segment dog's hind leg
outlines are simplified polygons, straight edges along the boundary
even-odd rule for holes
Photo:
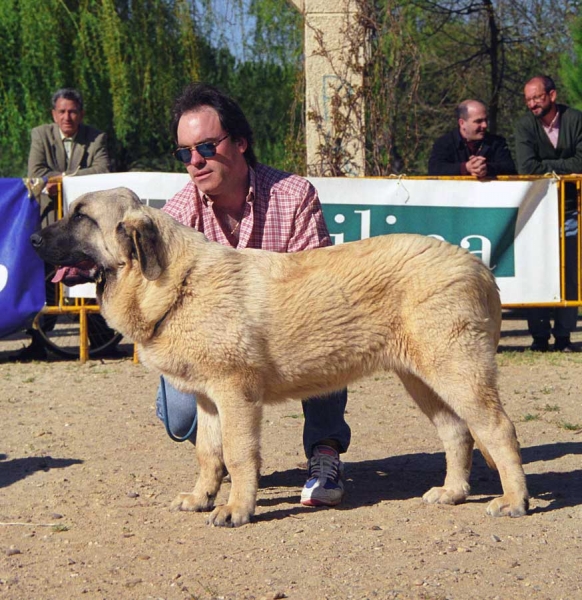
[[[449,504],[458,504],[465,501],[470,491],[469,478],[472,462],[473,439],[465,422],[449,408],[433,390],[413,374],[398,372],[400,377],[406,389],[421,409],[428,417],[436,428],[445,450],[446,460],[446,477],[442,487],[435,487],[426,492],[423,496],[423,500],[428,503]]]
[[[197,398],[198,414],[198,429],[196,443],[196,451],[200,469],[200,473],[192,493],[180,493],[172,503],[171,508],[179,510],[192,511],[209,511],[213,509],[216,496],[219,490],[224,473],[224,464],[222,452],[221,426],[217,408],[209,399],[199,394]]]
[[[480,444],[495,464],[499,473],[503,490],[503,496],[492,501],[487,508],[487,513],[493,516],[504,516],[519,517],[525,515],[529,507],[529,497],[526,485],[525,474],[523,470],[519,445],[514,425],[505,412],[499,401],[497,390],[484,388],[481,392],[483,398],[480,402],[481,406],[486,406],[487,410],[467,413],[468,424],[478,439]]]
[[[492,366],[494,359],[486,363],[483,353],[479,355],[464,352],[465,362],[461,359],[454,361],[455,371],[447,372],[446,368],[441,370],[438,377],[432,384],[436,391],[458,416],[465,421],[478,440],[485,453],[495,465],[499,473],[503,490],[503,496],[492,501],[487,508],[488,515],[497,516],[508,516],[517,517],[525,515],[530,503],[515,428],[501,405],[495,378],[495,370]]]

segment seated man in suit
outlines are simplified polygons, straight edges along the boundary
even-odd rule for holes
[[[77,176],[110,172],[106,134],[83,123],[84,114],[82,94],[73,88],[63,88],[54,93],[52,99],[52,113],[53,123],[42,125],[31,130],[31,145],[28,163],[28,177],[45,177],[54,179],[45,186],[41,207],[43,214],[47,214],[49,221],[55,218],[54,201],[58,193],[58,183],[54,180],[66,176]],[[13,358],[20,361],[38,360],[46,357],[46,351],[39,333],[33,329],[26,330],[32,337],[32,343]],[[113,335],[113,331],[107,328],[100,315],[90,315],[89,324],[89,339],[96,336]],[[54,301],[54,286],[47,281],[47,302]],[[56,317],[45,315],[44,319],[54,324]]]
[[[478,178],[494,177],[498,175],[509,175],[516,174],[516,169],[505,139],[500,136],[492,134],[487,131],[488,123],[488,115],[486,106],[482,102],[475,100],[466,100],[457,105],[456,112],[458,127],[439,138],[435,142],[429,159],[428,174],[436,176],[474,176]]]
[[[106,134],[83,123],[84,113],[82,96],[76,89],[64,88],[56,91],[52,98],[52,117],[54,122],[34,128],[31,133],[31,145],[28,163],[28,177],[50,177],[97,174],[109,172],[109,161]],[[57,183],[48,183],[46,190],[49,196],[55,197],[57,193]]]

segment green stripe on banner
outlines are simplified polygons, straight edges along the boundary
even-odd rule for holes
[[[414,233],[438,237],[448,242],[465,248],[479,257],[492,270],[496,277],[515,277],[515,251],[514,246],[518,208],[478,208],[387,205],[367,205],[327,204],[322,205],[326,222],[335,244],[353,241],[379,235],[394,233]]]

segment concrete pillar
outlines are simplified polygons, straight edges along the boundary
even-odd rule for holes
[[[356,65],[362,65],[365,41],[363,28],[357,23],[357,4],[355,0],[289,0],[305,17],[306,126],[307,175],[312,176],[339,175],[338,168],[344,175],[365,176],[365,131],[364,108],[360,93],[363,78]],[[329,161],[332,154],[337,157]]]

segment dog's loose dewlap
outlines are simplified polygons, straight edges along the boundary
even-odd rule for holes
[[[162,373],[174,387],[197,394],[199,423],[196,449],[201,471],[193,492],[178,495],[172,506],[182,510],[211,511],[210,524],[239,526],[248,523],[255,509],[260,463],[260,429],[263,405],[291,398],[305,398],[340,389],[359,378],[380,370],[393,370],[437,430],[446,451],[447,474],[443,486],[429,489],[422,498],[428,503],[457,504],[467,499],[473,446],[475,441],[491,466],[499,470],[504,495],[491,501],[486,511],[493,516],[523,516],[528,508],[528,496],[515,429],[499,402],[495,356],[501,324],[500,298],[493,276],[480,260],[461,248],[425,236],[397,234],[287,255],[257,250],[236,250],[207,240],[203,234],[179,224],[162,211],[143,206],[135,194],[124,188],[86,194],[73,203],[68,216],[32,236],[32,242],[42,259],[59,267],[57,278],[69,285],[96,280],[98,301],[109,325],[137,343],[141,361]],[[233,480],[227,505],[214,507],[225,464]],[[378,397],[378,411],[390,412],[390,403]]]

